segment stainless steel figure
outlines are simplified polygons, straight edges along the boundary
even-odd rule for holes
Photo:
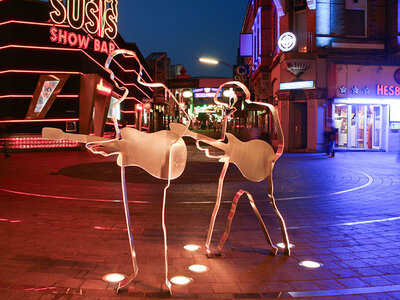
[[[246,86],[240,82],[236,81],[229,81],[220,86],[214,96],[214,102],[222,107],[229,112],[223,120],[223,129],[221,135],[221,139],[215,140],[203,135],[189,131],[180,124],[170,124],[170,130],[182,136],[189,136],[196,139],[196,144],[199,149],[205,152],[208,157],[218,158],[224,165],[219,178],[216,202],[212,213],[206,241],[206,249],[208,257],[212,255],[211,247],[210,246],[216,218],[220,207],[224,180],[229,163],[234,163],[239,169],[244,177],[249,180],[255,182],[259,182],[268,177],[268,199],[280,223],[282,238],[285,245],[284,253],[290,256],[289,241],[285,222],[277,207],[273,192],[273,168],[278,158],[282,155],[284,146],[284,138],[281,126],[277,112],[274,106],[269,103],[250,101],[250,93]],[[228,118],[235,110],[233,107],[237,100],[236,94],[232,94],[232,99],[228,103],[220,102],[217,97],[222,88],[227,85],[238,85],[245,93],[247,103],[262,105],[268,107],[272,114],[274,123],[278,136],[278,148],[276,154],[271,146],[263,140],[252,140],[248,142],[242,142],[230,133],[226,133],[227,123]],[[218,156],[210,156],[208,150],[200,147],[200,142],[213,146],[224,151],[224,155]],[[259,220],[262,221],[257,209],[254,201],[250,194],[246,192],[250,202]],[[272,246],[272,253],[276,255],[276,247],[272,244],[265,226],[263,224],[264,231],[267,241]],[[227,136],[227,143],[223,142]]]

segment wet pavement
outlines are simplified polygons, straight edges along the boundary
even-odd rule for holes
[[[206,258],[204,245],[211,213],[215,202],[218,180],[222,165],[215,160],[206,158],[189,143],[187,166],[182,176],[172,182],[167,194],[166,220],[168,233],[169,277],[184,275],[192,278],[192,283],[183,286],[172,285],[173,298],[194,299],[273,299],[277,298],[328,299],[400,299],[400,162],[398,153],[370,152],[338,152],[335,158],[329,158],[320,153],[308,154],[285,154],[278,161],[274,170],[275,194],[278,207],[287,224],[290,242],[295,245],[289,258],[280,250],[277,256],[273,256],[247,198],[241,197],[233,222],[229,238],[223,250],[224,258]],[[164,181],[153,178],[140,168],[127,167],[127,183],[139,272],[134,284],[117,296],[114,290],[116,284],[103,281],[101,276],[114,272],[130,275],[132,271],[121,193],[119,168],[112,157],[107,158],[84,151],[12,153],[10,158],[0,158],[0,299],[60,299],[165,298],[167,289],[163,284],[164,274],[163,238],[161,224],[161,210]],[[220,212],[217,219],[212,246],[215,250],[224,231],[232,200],[238,189],[245,189],[253,195],[274,244],[282,241],[278,219],[268,203],[266,182],[254,183],[245,180],[235,166],[231,165],[227,173]],[[322,268],[308,269],[298,264],[305,259],[321,263]],[[187,268],[194,264],[203,264],[209,269],[203,273],[194,273]],[[193,253],[182,248],[187,244],[197,244],[203,247]]]

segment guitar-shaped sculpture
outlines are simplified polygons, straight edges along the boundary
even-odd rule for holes
[[[116,88],[124,92],[118,101],[113,104],[112,109],[112,116],[116,139],[110,139],[88,135],[63,133],[60,129],[51,128],[44,128],[42,133],[43,137],[51,139],[66,139],[86,143],[86,146],[91,152],[105,156],[118,155],[117,162],[121,170],[121,184],[125,215],[133,268],[133,274],[119,282],[117,289],[117,294],[122,288],[126,287],[135,279],[138,272],[138,266],[134,247],[128,202],[125,174],[125,167],[130,166],[137,166],[147,171],[150,175],[167,181],[163,194],[161,221],[163,233],[164,246],[165,283],[171,296],[172,294],[172,287],[168,277],[167,234],[165,222],[165,214],[167,191],[172,180],[180,176],[185,168],[187,155],[186,146],[181,135],[165,130],[153,133],[147,133],[126,127],[120,130],[115,113],[117,108],[126,98],[129,92],[126,87],[120,86],[109,66],[113,60],[115,56],[121,54],[127,57],[133,57],[139,65],[139,69],[137,80],[139,84],[152,88],[155,87],[162,87],[178,106],[189,121],[188,113],[183,109],[173,93],[162,83],[148,83],[143,80],[142,75],[144,69],[136,53],[130,50],[118,49],[110,54],[105,63],[105,68]],[[186,128],[191,124],[188,121]]]
[[[194,139],[224,151],[224,156],[220,159],[220,163],[226,160],[236,165],[244,177],[251,181],[259,182],[265,179],[271,173],[271,165],[275,158],[275,153],[271,145],[261,140],[253,140],[246,142],[242,142],[233,135],[229,133],[226,133],[227,143],[212,139],[204,135],[187,130],[185,133],[186,128],[184,125],[177,123],[170,123],[170,128],[172,132],[192,137]]]
[[[61,129],[45,127],[42,131],[42,137],[49,139],[56,140],[64,139],[88,144],[89,149],[98,153],[102,152],[106,155],[118,155],[117,163],[120,167],[137,166],[143,169],[151,175],[160,179],[167,180],[169,175],[168,169],[170,156],[172,169],[171,168],[170,179],[176,179],[182,174],[186,166],[187,154],[186,146],[182,138],[178,135],[168,130],[165,130],[152,133],[147,133],[139,131],[133,128],[124,127],[121,131],[121,139],[110,139],[89,135],[65,133]],[[107,147],[109,151],[105,151],[102,147]],[[137,155],[144,152],[147,155]]]
[[[285,254],[290,255],[289,242],[286,226],[284,220],[277,207],[273,193],[273,183],[272,174],[274,165],[276,161],[283,153],[284,139],[278,115],[273,105],[267,103],[250,101],[250,93],[246,86],[240,82],[236,81],[230,81],[221,85],[216,92],[214,98],[214,102],[231,112],[223,118],[222,135],[221,139],[215,140],[206,136],[196,133],[190,131],[181,124],[170,124],[170,130],[181,136],[189,136],[195,139],[198,149],[204,151],[208,157],[219,158],[219,161],[224,163],[218,183],[217,198],[211,218],[206,243],[207,255],[211,257],[211,250],[210,246],[216,218],[220,207],[224,180],[229,164],[232,163],[236,165],[244,177],[253,182],[259,182],[268,177],[268,197],[271,205],[279,219],[282,237],[285,248]],[[246,97],[245,102],[266,106],[271,110],[274,124],[278,134],[279,145],[276,153],[269,144],[261,140],[252,140],[248,142],[242,142],[230,133],[226,133],[227,123],[227,119],[235,110],[233,107],[237,100],[236,94],[233,95],[233,100],[229,105],[216,99],[218,94],[222,89],[224,85],[238,85],[245,93]],[[225,232],[219,243],[219,255],[222,255],[222,248],[229,235],[230,228],[239,198],[245,193],[248,197],[251,205],[257,217],[260,222],[265,236],[272,249],[272,254],[276,255],[277,249],[273,244],[253,198],[248,191],[239,190],[234,198],[228,219]],[[208,149],[204,149],[200,146],[200,142],[202,142],[224,151],[224,154],[220,156],[211,156]],[[223,142],[227,136],[227,143]]]

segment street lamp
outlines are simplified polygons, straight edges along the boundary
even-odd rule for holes
[[[222,61],[217,60],[212,58],[200,57],[199,60],[202,63],[217,65],[218,64],[222,64],[230,68],[231,69],[237,74],[236,70],[230,65]]]

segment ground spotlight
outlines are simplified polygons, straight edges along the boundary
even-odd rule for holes
[[[101,279],[107,282],[111,282],[114,283],[122,281],[125,277],[125,275],[118,273],[111,273],[104,275]]]
[[[185,245],[184,248],[185,249],[189,251],[195,251],[199,249],[200,247],[199,245],[191,244],[187,244],[189,245]]]
[[[197,273],[201,273],[206,271],[209,269],[206,266],[198,264],[194,264],[196,265],[192,265],[188,267],[189,270]]]
[[[277,247],[282,248],[282,249],[285,248],[285,244],[283,243],[277,243]],[[294,244],[290,244],[289,242],[289,248],[293,248],[296,246]]]
[[[323,266],[323,264],[317,262],[311,261],[305,260],[307,261],[302,261],[298,264],[301,266],[308,268],[312,268],[314,269],[319,268]]]
[[[180,285],[185,285],[189,284],[192,280],[192,278],[185,276],[174,276],[176,277],[172,277],[170,280],[173,284]]]

